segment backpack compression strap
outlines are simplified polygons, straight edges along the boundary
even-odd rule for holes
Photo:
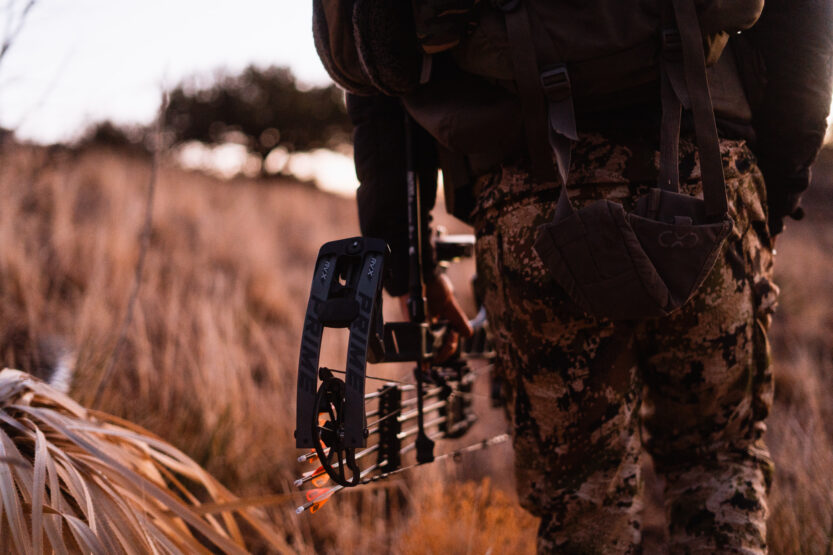
[[[549,133],[544,92],[540,83],[540,74],[527,11],[523,1],[509,0],[502,3],[501,8],[504,12],[516,84],[520,99],[528,150],[531,158],[534,178],[542,182],[551,182],[557,180],[552,161],[552,151],[546,140]],[[569,142],[566,154],[566,170],[562,170],[561,159],[558,163],[565,183],[569,167]]]

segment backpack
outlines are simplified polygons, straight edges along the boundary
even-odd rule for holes
[[[761,14],[764,0],[598,0],[591,4],[582,0],[414,0],[413,4],[375,0],[314,0],[314,28],[318,50],[334,80],[357,95],[375,91],[402,97],[406,110],[448,150],[462,155],[504,154],[500,147],[516,144],[519,132],[531,160],[534,179],[544,182],[562,181],[562,191],[553,222],[542,227],[534,247],[554,278],[588,314],[625,321],[671,314],[693,295],[711,268],[724,241],[731,230],[714,111],[706,70],[720,59],[730,34],[751,27]],[[658,186],[628,214],[618,204],[603,200],[576,211],[566,194],[572,142],[578,140],[577,113],[620,107],[654,98],[661,90],[661,160]],[[704,200],[679,194],[677,152],[683,107],[692,111],[703,177]],[[494,129],[507,130],[503,139],[496,140]],[[344,70],[354,58],[360,65]]]
[[[475,157],[475,166],[485,166],[504,157],[524,132],[537,179],[552,180],[555,176],[547,142],[575,140],[576,112],[588,112],[621,107],[653,99],[663,72],[685,109],[691,107],[671,0],[596,0],[592,5],[580,0],[420,0],[390,2],[382,0],[313,0],[313,32],[317,51],[331,77],[347,91],[358,95],[383,94],[402,97],[408,112],[445,148],[446,165],[453,166],[449,153]],[[731,34],[752,27],[762,12],[764,0],[687,0],[693,13],[681,22],[704,36],[704,58],[714,74],[708,76],[724,94],[716,109],[727,113],[730,119],[749,120],[749,107],[745,104],[743,86],[729,56],[720,57]],[[505,130],[499,138],[487,131],[495,128]],[[725,106],[738,98],[742,104]]]

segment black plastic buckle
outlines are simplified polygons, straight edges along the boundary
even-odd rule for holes
[[[518,8],[520,4],[520,0],[492,0],[492,3],[495,8],[504,12],[504,13],[508,13],[513,11]]]
[[[550,102],[560,102],[571,97],[571,85],[567,67],[563,64],[559,64],[541,73],[540,80],[546,96]]]
[[[667,28],[662,30],[662,51],[665,56],[675,58],[675,59],[680,57],[682,52],[682,45],[680,33],[677,28]]]

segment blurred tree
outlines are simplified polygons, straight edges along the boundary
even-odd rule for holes
[[[344,104],[342,92],[334,86],[304,89],[299,87],[289,68],[273,67],[262,69],[250,65],[239,75],[221,77],[212,85],[206,88],[196,88],[181,84],[170,92],[165,118],[166,126],[175,144],[193,140],[211,144],[230,142],[243,143],[250,151],[259,155],[263,161],[272,149],[279,146],[289,151],[308,150],[324,147],[334,147],[349,141],[351,128]]]
[[[109,120],[104,120],[92,124],[87,127],[76,142],[76,146],[82,148],[100,146],[104,146],[124,152],[147,155],[151,153],[148,144],[152,141],[150,135],[152,131],[142,126],[118,125]]]

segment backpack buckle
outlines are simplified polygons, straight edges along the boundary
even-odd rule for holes
[[[560,102],[571,97],[571,85],[569,76],[566,65],[560,64],[541,73],[540,80],[546,96],[550,102]]]
[[[682,52],[682,45],[679,31],[675,28],[667,28],[662,30],[662,52],[667,56],[676,59],[680,57]]]
[[[520,0],[493,0],[492,2],[493,6],[504,13],[508,13],[513,11],[518,8],[520,4]]]

